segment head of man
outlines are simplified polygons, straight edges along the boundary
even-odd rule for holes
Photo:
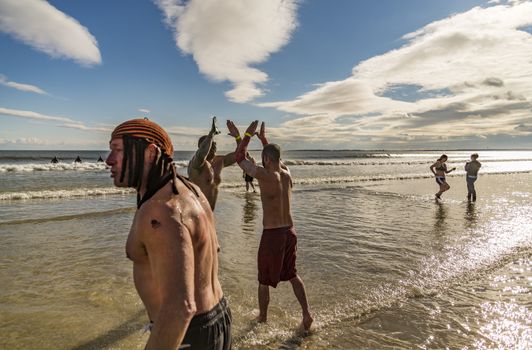
[[[265,168],[268,168],[272,166],[276,167],[279,163],[281,156],[281,151],[280,147],[276,144],[271,143],[263,147],[262,154],[262,163]]]
[[[106,160],[106,164],[111,167],[111,173],[115,186],[122,187],[133,187],[140,191],[143,179],[147,177],[147,187],[156,182],[170,169],[172,163],[173,147],[170,139],[167,133],[157,124],[147,119],[132,119],[117,126],[112,133],[110,144],[110,153]]]
[[[208,154],[207,155],[206,159],[209,161],[210,161],[215,157],[217,149],[216,143],[213,138],[211,145],[211,147]],[[205,136],[201,136],[198,141],[198,148],[208,136],[209,135],[203,135]]]
[[[476,153],[472,153],[470,157],[472,161],[477,160],[477,158],[480,156]]]

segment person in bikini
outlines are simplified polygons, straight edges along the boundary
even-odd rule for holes
[[[478,172],[481,167],[481,163],[477,160],[479,154],[475,153],[470,156],[471,161],[465,163],[466,179],[468,193],[467,197],[469,202],[476,202],[476,192],[474,184],[478,176]]]
[[[290,203],[291,203],[292,181],[290,171],[280,160],[280,147],[275,144],[269,144],[265,135],[264,122],[261,126],[261,131],[257,134],[263,145],[262,156],[262,167],[255,164],[246,158],[247,146],[258,125],[258,121],[254,121],[248,128],[236,152],[236,161],[243,171],[258,180],[263,210],[263,224],[264,228],[261,238],[258,254],[258,276],[259,322],[266,322],[268,306],[270,298],[269,287],[276,287],[280,281],[290,281],[295,295],[302,309],[302,329],[308,332],[314,319],[310,313],[305,289],[302,279],[297,275],[296,268],[297,234],[293,226]]]
[[[457,168],[453,168],[447,171],[447,165],[445,164],[448,158],[444,153],[435,163],[430,166],[430,170],[435,176],[436,181],[440,187],[440,189],[435,195],[436,199],[441,199],[441,194],[446,191],[450,189],[450,185],[446,181],[446,174],[447,174],[455,170]]]
[[[226,350],[231,348],[231,315],[218,278],[218,244],[212,211],[206,198],[197,186],[178,174],[172,159],[173,147],[168,135],[158,124],[146,119],[133,119],[119,125],[112,131],[109,156],[105,159],[116,187],[134,187],[137,191],[137,207],[126,243],[126,255],[133,263],[133,276],[136,289],[146,309],[150,322],[151,331],[145,349],[176,349],[180,348]]]
[[[234,152],[221,156],[216,154],[217,148],[213,137],[221,132],[216,128],[216,117],[213,117],[210,133],[199,138],[198,143],[198,149],[189,163],[187,171],[189,177],[192,182],[199,186],[209,202],[212,210],[214,210],[218,195],[222,169],[235,163],[235,157]],[[227,126],[230,135],[236,139],[237,147],[240,142],[241,138],[238,130],[232,121],[228,119]]]

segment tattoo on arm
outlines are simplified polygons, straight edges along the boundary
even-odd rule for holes
[[[163,225],[158,221],[159,220],[153,219],[152,218],[151,223],[152,228],[157,229]]]

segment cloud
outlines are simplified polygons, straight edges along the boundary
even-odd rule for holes
[[[101,57],[96,39],[90,33],[87,28],[83,26],[75,19],[60,11],[45,1],[39,0],[1,0],[0,5],[0,31],[4,32],[32,47],[51,56],[71,59],[85,66],[90,66],[101,63]]]
[[[48,95],[48,93],[40,88],[36,86],[27,84],[20,83],[9,81],[4,75],[0,74],[0,84],[9,87],[22,91],[29,92],[31,92],[39,94]]]
[[[151,111],[147,109],[141,108],[138,109],[139,112],[148,114],[152,112]]]
[[[262,103],[258,106],[274,108],[297,115],[297,119],[282,124],[281,128],[298,123],[294,137],[322,136],[328,138],[333,130],[346,141],[367,140],[394,140],[398,142],[435,139],[446,133],[450,137],[474,137],[478,134],[490,136],[504,133],[510,135],[525,135],[530,132],[524,121],[529,117],[532,106],[532,61],[529,56],[532,51],[532,35],[520,29],[532,25],[532,1],[515,2],[484,8],[480,7],[433,22],[418,30],[403,36],[404,43],[401,47],[363,61],[353,68],[352,75],[341,81],[326,82],[292,100]],[[403,87],[411,87],[403,91],[415,90],[415,97],[407,101],[400,100],[393,92]],[[315,119],[317,115],[328,117],[322,120]]]
[[[59,122],[62,124],[55,124],[59,127],[90,131],[107,132],[111,132],[112,128],[104,126],[97,126],[95,127],[87,126],[83,123],[72,119],[67,117],[47,115],[31,111],[9,109],[0,107],[0,115],[25,119],[28,119],[46,122]]]
[[[0,107],[0,115],[29,119],[35,120],[46,121],[53,121],[71,123],[76,123],[75,121],[69,118],[57,116],[53,116],[41,114],[36,112],[21,110],[16,110],[4,108]]]
[[[7,139],[3,138],[5,139],[0,139],[0,145],[44,145],[49,143],[47,141],[36,138],[23,138],[11,139]]]
[[[237,0],[226,1],[222,0],[191,0],[187,2],[176,0],[154,0],[155,4],[162,10],[166,23],[173,31],[177,46],[186,54],[192,55],[198,66],[200,72],[216,82],[229,81],[234,87],[225,94],[231,101],[241,103],[250,101],[264,94],[260,85],[268,81],[268,74],[252,66],[266,61],[271,54],[278,51],[289,42],[292,33],[297,26],[296,12],[298,4],[298,0],[277,0],[259,1]]]

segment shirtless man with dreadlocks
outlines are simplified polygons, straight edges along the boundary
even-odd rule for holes
[[[115,186],[137,188],[137,208],[126,244],[126,256],[133,261],[133,275],[136,289],[145,307],[150,321],[150,335],[145,349],[176,349],[182,344],[180,348],[226,350],[231,348],[231,315],[218,278],[218,245],[212,210],[206,198],[196,186],[178,174],[172,160],[173,146],[167,133],[157,124],[146,119],[134,119],[125,122],[116,127],[111,136],[110,153],[105,163],[111,167],[111,173]]]
[[[221,180],[221,173],[223,168],[231,165],[236,162],[234,152],[221,156],[216,154],[216,143],[213,138],[215,135],[220,133],[216,126],[216,117],[213,117],[210,133],[199,138],[198,143],[198,149],[188,165],[188,176],[192,182],[199,186],[209,202],[212,210],[214,210]],[[228,119],[227,126],[230,135],[236,139],[237,147],[240,142],[241,138],[238,130],[232,121]]]

